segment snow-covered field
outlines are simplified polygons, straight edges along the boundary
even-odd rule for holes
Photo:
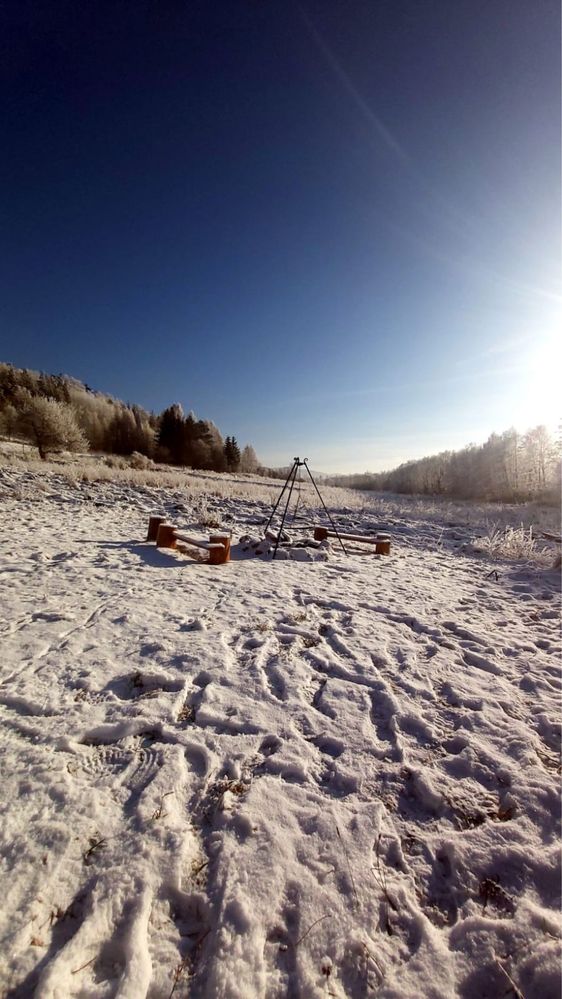
[[[2,508],[0,710],[2,729],[1,927],[0,987],[6,997],[70,997],[271,999],[326,997],[516,997],[550,999],[560,995],[560,867],[559,834],[560,667],[559,574],[538,563],[492,562],[474,551],[465,525],[438,522],[363,498],[336,511],[339,525],[354,532],[380,528],[392,534],[392,554],[386,558],[327,550],[325,561],[257,558],[235,543],[232,563],[215,568],[144,543],[148,514],[159,512],[206,535],[215,523],[232,530],[234,538],[258,533],[268,509],[264,496],[248,486],[232,499],[209,492],[203,514],[199,493],[127,483],[73,481],[52,471],[0,468]]]

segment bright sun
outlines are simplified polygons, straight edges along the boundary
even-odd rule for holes
[[[522,430],[543,423],[551,430],[556,430],[562,418],[562,336],[558,334],[550,334],[539,339],[525,351],[522,361],[524,372],[522,380],[522,390],[517,399],[516,408],[518,425]]]

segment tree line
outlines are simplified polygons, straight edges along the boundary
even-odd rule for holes
[[[191,412],[185,415],[181,406],[175,403],[158,415],[135,404],[123,403],[69,376],[47,374],[0,363],[0,432],[6,436],[31,442],[36,446],[42,459],[60,450],[84,451],[89,450],[125,456],[137,453],[153,461],[216,471],[259,471],[259,465],[254,448],[248,444],[241,450],[234,436],[223,438],[218,428],[212,421],[199,419]]]
[[[328,481],[332,484],[365,490],[390,491],[394,493],[432,495],[456,498],[511,502],[518,502],[539,498],[553,502],[560,502],[561,435],[555,440],[542,424],[522,434],[512,428],[501,434],[493,433],[483,445],[470,444],[459,451],[445,451],[438,454],[407,462],[390,471],[331,477]]]

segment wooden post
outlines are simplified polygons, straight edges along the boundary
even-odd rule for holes
[[[223,534],[214,534],[209,537],[209,542],[212,546],[218,544],[222,546],[223,550],[216,548],[210,548],[209,553],[209,563],[214,565],[227,563],[230,559],[230,555],[231,539],[229,535]]]
[[[165,518],[161,516],[151,516],[149,519],[148,531],[146,541],[156,541],[159,525],[164,522]]]
[[[159,526],[157,531],[156,542],[157,547],[168,548],[175,548],[176,546],[175,529],[173,525],[165,523],[161,523]]]
[[[390,540],[376,540],[375,545],[375,554],[390,555]]]
[[[323,541],[328,539],[328,529],[321,527],[314,527],[314,539],[318,541]]]

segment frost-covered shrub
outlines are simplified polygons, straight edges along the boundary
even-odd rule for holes
[[[522,524],[518,527],[507,526],[503,527],[497,524],[490,524],[487,534],[476,542],[474,547],[490,555],[502,558],[523,559],[539,562],[548,560],[548,552],[542,547],[538,546],[531,527],[527,528]]]
[[[125,469],[129,467],[128,462],[123,458],[118,456],[110,455],[104,458],[104,463],[107,468],[114,469]]]
[[[134,469],[139,470],[143,470],[152,469],[154,466],[154,462],[147,456],[137,451],[133,451],[129,460],[129,466]]]

